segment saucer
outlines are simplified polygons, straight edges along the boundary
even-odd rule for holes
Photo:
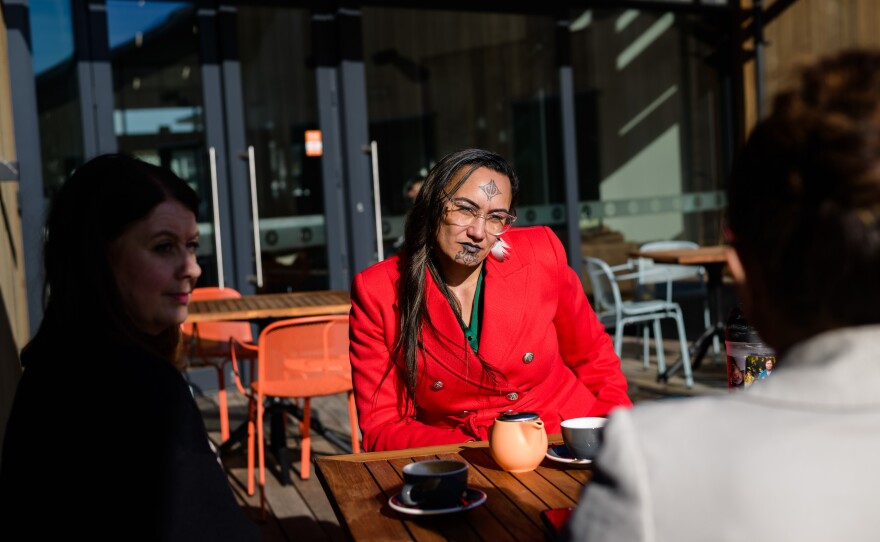
[[[400,493],[391,497],[388,502],[392,509],[405,514],[414,515],[437,515],[465,511],[476,507],[482,504],[486,501],[487,497],[486,493],[476,488],[468,488],[465,496],[459,505],[446,508],[422,508],[418,506],[406,506],[400,499]]]
[[[573,457],[566,446],[563,444],[551,446],[546,453],[547,458],[560,463],[574,465],[588,465],[592,463],[592,459],[578,459]]]

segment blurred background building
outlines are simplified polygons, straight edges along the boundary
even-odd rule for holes
[[[0,289],[0,355],[5,376],[18,370],[17,354],[41,319],[40,241],[47,201],[76,166],[103,152],[126,152],[171,168],[198,190],[203,202],[200,214],[202,285],[223,284],[246,293],[314,289],[347,289],[354,274],[381,258],[400,235],[409,201],[402,187],[448,152],[467,147],[491,148],[511,160],[522,180],[517,226],[547,224],[561,237],[577,270],[583,254],[598,253],[610,261],[624,257],[628,248],[650,240],[680,239],[713,245],[719,241],[727,170],[734,152],[797,56],[877,42],[880,5],[872,0],[592,0],[547,2],[377,1],[285,1],[3,0],[0,30]],[[1,377],[3,402],[10,401],[16,378]]]

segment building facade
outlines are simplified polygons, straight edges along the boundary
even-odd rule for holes
[[[406,181],[422,175],[446,153],[469,146],[492,149],[510,160],[521,179],[517,226],[544,224],[554,229],[567,248],[572,266],[578,269],[585,246],[604,235],[631,244],[664,239],[682,239],[711,244],[719,242],[726,170],[741,133],[742,73],[740,7],[724,0],[554,2],[519,11],[502,2],[377,2],[58,0],[4,1],[17,158],[29,326],[34,330],[40,318],[40,246],[45,209],[52,194],[78,165],[103,152],[125,152],[172,169],[200,193],[202,284],[231,286],[243,292],[348,288],[355,273],[394,251],[409,203],[403,189]]]

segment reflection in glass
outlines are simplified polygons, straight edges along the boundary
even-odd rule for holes
[[[320,156],[306,156],[305,131],[319,129],[314,66],[311,56],[311,17],[307,11],[282,8],[251,7],[241,4],[238,9],[238,46],[241,64],[247,143],[254,147],[258,199],[261,222],[261,244],[265,291],[327,289],[328,281],[324,220],[323,185]]]
[[[33,67],[36,83],[37,105],[44,187],[44,193],[48,199],[83,160],[82,121],[80,109],[77,68],[75,60],[70,1],[32,0],[29,5],[30,27],[33,58]]]
[[[550,17],[505,14],[396,9],[364,8],[363,27],[370,137],[378,141],[383,215],[403,215],[410,204],[402,188],[414,175],[425,174],[430,166],[447,153],[469,146],[493,150],[510,160],[521,179],[520,206],[541,205],[564,202],[560,125],[559,80],[555,54],[555,21]],[[527,223],[522,212],[521,223]],[[555,225],[564,228],[562,221]]]
[[[690,194],[719,191],[722,170],[719,134],[719,83],[717,57],[707,40],[697,41],[692,32],[699,26],[688,15],[630,10],[577,10],[572,13],[570,29],[577,114],[576,120],[581,200],[609,202],[592,208],[599,211],[581,225],[593,230],[601,225],[635,243],[676,238],[706,243],[717,242],[720,206],[712,195],[704,206]],[[606,215],[596,221],[596,214]]]
[[[186,181],[198,192],[201,200],[199,218],[203,236],[213,232],[210,179],[205,146],[203,104],[196,7],[190,2],[155,2],[108,0],[107,5],[108,31],[113,77],[114,103],[114,127],[120,152],[129,153],[151,163],[169,168]],[[213,243],[204,238],[200,250],[203,275],[200,284],[216,283],[216,264],[212,262]]]

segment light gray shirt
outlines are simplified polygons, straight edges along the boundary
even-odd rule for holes
[[[605,440],[591,480],[569,525],[571,539],[594,541],[781,541],[880,540],[880,325],[830,331],[794,346],[766,380],[757,381],[747,390],[721,396],[659,401],[613,412],[605,432]]]

